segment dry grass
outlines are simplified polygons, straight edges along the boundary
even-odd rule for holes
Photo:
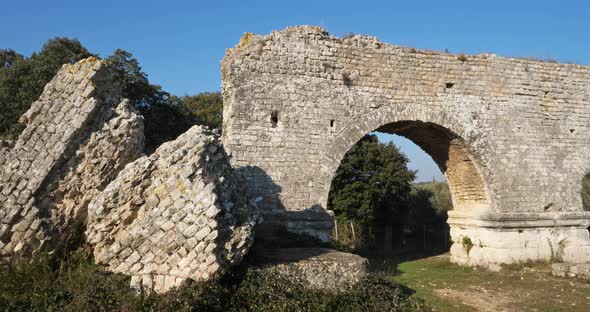
[[[470,268],[461,267],[450,263],[448,255],[443,255],[399,264],[396,269],[397,274],[391,276],[392,280],[405,285],[416,290],[416,297],[432,305],[439,311],[590,311],[590,282],[576,279],[568,279],[551,276],[550,267],[548,263],[521,263],[517,265],[504,267],[500,272],[488,272]]]

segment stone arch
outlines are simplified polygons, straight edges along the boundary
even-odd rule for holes
[[[482,214],[488,212],[495,211],[495,207],[486,178],[482,170],[481,161],[477,154],[473,153],[469,143],[461,134],[466,132],[456,120],[452,120],[441,115],[435,116],[423,114],[411,114],[395,111],[388,107],[384,107],[355,118],[355,122],[344,128],[333,137],[325,155],[322,172],[325,183],[320,202],[326,207],[332,180],[346,152],[368,133],[376,131],[399,135],[412,141],[428,154],[429,154],[445,175],[449,184],[454,210],[468,214]],[[424,112],[428,110],[415,108],[411,111]]]

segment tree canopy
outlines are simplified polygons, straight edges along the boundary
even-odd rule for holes
[[[223,102],[222,97],[220,92],[206,92],[191,96],[186,96],[181,99],[183,109],[189,117],[199,124],[205,125],[211,128],[216,128],[221,127],[222,123]]]
[[[396,146],[391,143],[387,144],[380,143],[375,135],[367,135],[348,151],[341,163],[332,182],[332,186],[329,198],[329,208],[334,210],[338,218],[347,220],[356,221],[369,226],[390,222],[406,210],[411,190],[411,184],[415,177],[415,172],[407,168],[408,160],[406,156],[400,152]]]

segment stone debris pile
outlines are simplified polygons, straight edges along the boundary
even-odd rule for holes
[[[175,140],[164,144],[152,155],[143,157],[128,165],[119,175],[89,206],[87,239],[94,247],[95,260],[114,272],[132,275],[132,286],[158,292],[164,292],[179,285],[186,279],[205,280],[221,270],[239,262],[249,249],[253,241],[252,231],[257,219],[254,203],[249,200],[241,191],[234,176],[227,157],[217,137],[200,127],[195,126]]]
[[[273,274],[281,274],[311,289],[323,290],[333,292],[345,291],[361,280],[362,277],[366,275],[369,269],[369,264],[368,260],[355,254],[347,253],[325,248],[278,248],[259,250],[255,255],[258,269],[269,272]]]

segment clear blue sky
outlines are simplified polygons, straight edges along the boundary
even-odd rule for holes
[[[332,34],[341,35],[351,32],[375,36],[387,43],[462,53],[490,52],[506,56],[531,56],[556,59],[560,61],[590,64],[590,1],[517,1],[451,1],[393,1],[304,1],[300,0],[288,1],[123,1],[49,1],[3,0],[0,6],[0,48],[11,48],[26,55],[38,50],[48,38],[57,36],[76,37],[92,52],[106,57],[118,48],[133,52],[152,82],[163,86],[165,90],[177,95],[192,94],[203,91],[216,91],[220,89],[220,75],[219,64],[226,49],[235,45],[244,32],[263,34],[292,25],[307,24],[323,26]],[[408,141],[394,140],[413,161],[412,166],[420,170],[419,180],[430,180],[434,174],[428,164],[428,156],[416,156]]]

